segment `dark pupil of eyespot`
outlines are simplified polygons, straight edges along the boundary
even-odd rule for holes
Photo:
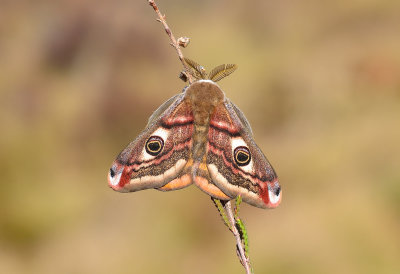
[[[245,166],[249,164],[251,159],[250,152],[247,147],[237,147],[234,152],[234,158],[237,165],[241,166]]]
[[[248,154],[245,153],[240,151],[239,153],[238,151],[237,158],[238,162],[244,163],[245,162],[248,160]]]
[[[149,138],[145,145],[146,152],[151,155],[153,156],[157,156],[161,151],[164,145],[163,141],[160,137],[156,136],[153,136]]]
[[[160,150],[161,147],[159,141],[151,141],[153,142],[149,142],[148,145],[149,150],[153,152],[158,152],[156,151]]]

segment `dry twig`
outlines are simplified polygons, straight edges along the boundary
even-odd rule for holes
[[[181,62],[182,62],[186,76],[189,82],[189,84],[193,83],[193,79],[187,66],[185,62],[184,57],[180,48],[180,46],[186,47],[189,42],[189,38],[185,37],[181,37],[176,40],[165,19],[165,15],[162,15],[159,9],[154,0],[148,0],[149,5],[153,7],[154,11],[157,13],[158,17],[157,21],[161,22],[163,25],[165,30],[171,41],[171,44],[175,49]]]

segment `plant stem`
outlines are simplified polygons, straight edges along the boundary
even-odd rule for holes
[[[193,83],[193,78],[184,60],[184,57],[179,44],[177,40],[175,38],[165,19],[165,15],[162,15],[157,5],[154,0],[148,0],[149,5],[152,6],[158,17],[157,21],[161,22],[163,25],[165,30],[171,41],[171,44],[175,49],[181,62],[183,65],[185,73],[189,82],[189,84]]]
[[[231,225],[231,230],[236,239],[237,245],[239,252],[238,256],[240,256],[240,259],[246,271],[246,274],[251,274],[251,270],[250,263],[249,259],[246,257],[241,238],[239,233],[236,227],[236,223],[232,210],[231,203],[229,200],[224,206],[227,213],[227,216]]]

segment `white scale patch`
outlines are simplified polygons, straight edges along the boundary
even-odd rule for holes
[[[220,128],[229,128],[229,124],[225,122],[221,121],[220,121],[215,122],[214,120],[213,125],[214,125]]]
[[[118,185],[122,174],[122,172],[119,173],[113,177],[111,177],[110,171],[109,173],[109,180],[110,184],[114,186]]]
[[[232,154],[234,158],[234,150],[238,147],[242,146],[248,148],[248,146],[244,140],[240,137],[233,137],[231,140]],[[253,158],[251,154],[251,159],[249,164],[244,166],[238,166],[240,169],[248,173],[253,173]]]
[[[213,84],[217,86],[218,86],[214,81],[207,79],[202,79],[197,82],[205,82]]]
[[[271,190],[268,190],[269,200],[271,204],[275,204],[279,202],[280,201],[281,193],[281,191],[278,195],[274,195],[276,194]]]
[[[158,136],[162,138],[165,144],[166,141],[169,135],[169,130],[163,128],[159,128],[150,135],[151,136]],[[153,156],[149,154],[148,154],[145,148],[143,148],[141,155],[143,161],[145,161],[150,160],[155,158],[157,156]]]

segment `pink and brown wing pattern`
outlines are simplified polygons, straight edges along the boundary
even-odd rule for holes
[[[281,188],[278,181],[276,173],[262,152],[253,140],[251,130],[246,119],[240,110],[227,99],[217,106],[211,117],[210,122],[208,135],[207,156],[206,162],[209,175],[213,183],[224,193],[231,198],[241,195],[244,201],[254,206],[262,208],[273,208],[279,205],[281,198]]]
[[[190,104],[184,98],[184,94],[179,94],[166,102],[150,117],[149,123],[144,131],[121,152],[113,163],[108,176],[109,186],[115,190],[123,192],[129,192],[153,188],[159,189],[164,191],[178,189],[190,185],[192,182],[191,176],[186,173],[190,168],[190,157],[192,144],[193,124],[193,116]]]
[[[206,154],[204,158],[202,161],[198,166],[194,175],[194,181],[196,186],[209,195],[214,198],[222,200],[229,200],[232,198],[228,196],[225,193],[213,183],[213,181],[210,176],[207,166],[206,159]]]

